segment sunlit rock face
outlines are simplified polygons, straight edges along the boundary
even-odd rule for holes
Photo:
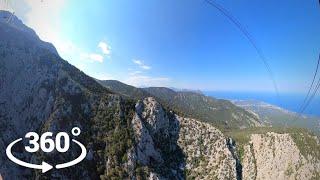
[[[250,142],[244,149],[243,168],[243,175],[244,179],[291,179],[318,179],[320,174],[320,161],[319,157],[310,154],[305,157],[302,152],[297,145],[296,142],[293,138],[298,138],[288,134],[279,134],[270,132],[265,134],[252,134]],[[300,136],[311,136],[309,137],[302,137],[308,139],[314,139],[314,147],[320,147],[316,137],[305,134],[300,134]],[[307,150],[309,145],[305,142],[301,143],[306,143],[303,148]],[[307,151],[318,151],[315,149],[310,149]]]
[[[182,149],[186,155],[187,160],[186,165],[187,174],[189,177],[193,177],[197,179],[237,179],[236,165],[236,161],[228,147],[226,137],[217,129],[211,125],[207,123],[200,122],[196,120],[188,118],[177,117],[180,123],[179,141],[179,145]]]
[[[130,155],[137,164],[147,165],[151,166],[157,164],[161,171],[151,171],[150,178],[153,179],[156,177],[160,179],[169,178],[183,179],[187,177],[199,179],[237,179],[236,166],[236,161],[229,149],[227,143],[226,138],[220,131],[209,124],[198,121],[194,119],[186,118],[181,117],[170,112],[166,112],[158,102],[154,98],[150,97],[136,103],[136,113],[132,121],[133,128],[137,143],[133,152],[134,156]],[[172,174],[164,177],[161,174]],[[169,165],[170,169],[167,168]]]

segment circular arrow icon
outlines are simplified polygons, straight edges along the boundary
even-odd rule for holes
[[[9,159],[15,163],[21,166],[23,166],[29,168],[42,170],[42,173],[44,173],[52,169],[53,167],[49,164],[45,162],[41,162],[43,163],[40,165],[33,164],[25,162],[22,161],[13,156],[11,150],[14,144],[19,143],[17,142],[22,141],[22,138],[20,138],[16,140],[9,144],[6,150],[6,153]]]
[[[40,141],[41,150],[45,152],[51,152],[56,147],[57,151],[60,152],[66,152],[69,148],[69,137],[67,133],[61,132],[57,134],[56,139],[56,144],[54,143],[52,139],[46,139],[46,137],[48,137],[52,136],[52,132],[46,132],[41,136]],[[28,163],[20,160],[13,155],[12,152],[12,147],[17,143],[23,140],[20,138],[10,143],[6,149],[6,153],[9,159],[15,163],[21,166],[23,166],[29,168],[42,170],[42,174],[52,169],[54,167],[53,166],[43,161],[41,165]],[[76,143],[81,149],[81,153],[79,157],[69,162],[58,164],[54,168],[59,169],[70,167],[75,165],[79,163],[86,157],[87,153],[85,146],[76,140],[72,138],[72,142]],[[30,132],[26,134],[27,139],[28,138],[33,137],[33,139],[28,142],[33,145],[33,148],[30,148],[30,146],[26,146],[25,148],[27,152],[35,152],[39,150],[39,145],[37,141],[39,138],[38,134],[34,132]],[[81,132],[79,128],[75,127],[74,129],[73,127],[72,133],[74,136],[78,136]],[[60,141],[63,136],[65,139],[65,145],[62,149]],[[51,148],[45,148],[47,147],[43,144],[47,144],[51,145]]]

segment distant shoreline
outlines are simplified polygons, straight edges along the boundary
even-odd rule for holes
[[[285,93],[287,94],[282,93],[280,96],[280,103],[277,99],[274,93],[266,92],[241,92],[219,91],[202,91],[205,95],[217,98],[231,100],[255,100],[264,102],[281,107],[281,108],[289,110],[294,112],[298,112],[300,106],[303,101],[305,95],[303,94],[297,94]],[[320,97],[318,96],[317,96],[308,107],[304,113],[304,114],[312,116],[320,116]]]

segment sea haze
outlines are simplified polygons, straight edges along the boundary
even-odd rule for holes
[[[291,111],[298,112],[303,101],[306,95],[302,94],[296,94],[288,93],[284,94],[284,93],[280,94],[280,98],[278,99],[275,93],[265,92],[241,92],[219,91],[204,91],[204,95],[205,94],[209,96],[222,99],[237,100],[257,100],[261,101],[278,106]],[[320,116],[320,96],[316,96],[304,112],[304,114],[315,116]]]

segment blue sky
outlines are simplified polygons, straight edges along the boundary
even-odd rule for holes
[[[103,1],[94,0],[88,1],[71,0],[67,1],[62,0],[37,2],[29,0],[25,0],[18,4],[13,1],[12,8],[24,22],[34,28],[41,38],[54,44],[62,57],[91,76],[101,79],[116,79],[135,86],[163,86],[207,90],[248,91],[274,91],[272,82],[261,60],[252,46],[239,29],[218,11],[202,0],[183,0],[176,1],[170,0],[152,1],[148,0],[134,1],[113,0]],[[320,39],[320,7],[317,0],[254,1],[250,0],[217,0],[224,8],[228,10],[246,27],[262,50],[267,58],[281,92],[306,92],[312,77],[320,49],[319,45]]]

